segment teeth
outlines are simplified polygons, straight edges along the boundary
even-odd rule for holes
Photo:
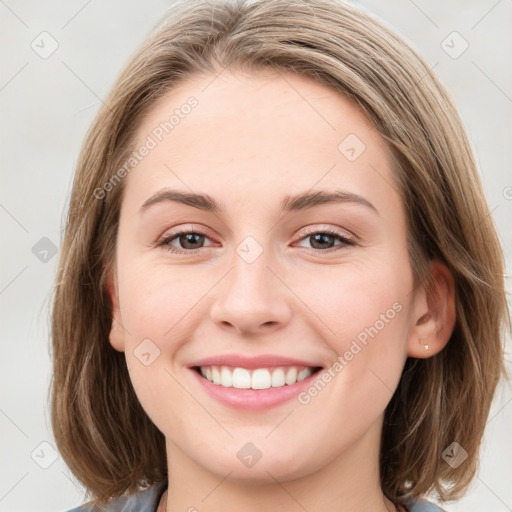
[[[305,368],[298,373],[297,377],[297,381],[301,381],[305,379],[311,375],[311,372],[308,372],[308,368]]]
[[[251,388],[251,375],[249,371],[245,369],[241,368],[235,368],[235,369],[232,375],[233,376],[232,381],[232,386],[236,388],[243,389],[247,389]]]
[[[253,371],[251,379],[251,387],[254,389],[267,389],[271,387],[271,375],[269,371],[265,369],[257,369]]]
[[[221,375],[220,384],[225,387],[231,387],[232,385],[233,378],[232,374],[226,367],[222,367],[221,370]]]
[[[272,387],[280,387],[284,386],[286,381],[285,378],[285,373],[283,369],[281,368],[277,368],[272,374],[272,378],[271,383]]]
[[[294,366],[287,371],[285,381],[288,386],[297,382],[297,370]]]
[[[214,384],[221,384],[220,372],[219,371],[217,367],[212,367],[212,380]]]
[[[215,384],[225,387],[233,387],[239,389],[267,389],[271,387],[281,387],[294,384],[307,378],[313,373],[313,369],[308,367],[288,367],[262,368],[251,370],[239,367],[235,368],[224,366],[210,366],[206,367],[200,367],[200,372],[204,378]]]

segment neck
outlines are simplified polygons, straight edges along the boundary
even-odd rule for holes
[[[159,511],[171,512],[178,510],[185,510],[207,512],[233,512],[241,510],[245,512],[260,512],[264,510],[279,510],[283,512],[295,512],[299,509],[315,512],[334,510],[346,512],[395,512],[396,508],[381,492],[379,474],[379,456],[381,421],[372,426],[358,441],[320,468],[303,476],[291,479],[279,474],[279,468],[270,466],[259,468],[261,477],[258,482],[234,479],[235,468],[222,474],[209,471],[190,458],[176,445],[168,440],[166,444],[169,473],[169,492],[164,494]]]

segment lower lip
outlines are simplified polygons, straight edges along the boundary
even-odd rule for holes
[[[225,405],[239,409],[254,411],[268,409],[279,405],[292,399],[309,386],[320,375],[322,370],[318,371],[307,378],[294,384],[285,386],[258,390],[250,389],[241,389],[214,384],[202,376],[192,368],[191,370],[205,391],[213,398]]]

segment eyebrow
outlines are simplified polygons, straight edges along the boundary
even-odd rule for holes
[[[281,204],[281,210],[285,212],[300,211],[313,208],[320,205],[336,203],[349,203],[361,205],[380,215],[376,207],[363,197],[359,195],[349,192],[337,189],[326,191],[305,192],[292,196],[285,196]],[[212,198],[206,194],[187,192],[166,188],[154,194],[142,204],[139,213],[144,213],[149,207],[158,203],[167,202],[173,202],[186,205],[209,212],[220,213],[225,210]]]

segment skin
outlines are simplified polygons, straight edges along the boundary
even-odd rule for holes
[[[393,168],[388,147],[363,113],[343,96],[303,76],[260,71],[249,74],[223,72],[220,76],[196,76],[165,95],[151,109],[137,129],[136,147],[192,95],[199,103],[127,176],[121,211],[116,256],[108,284],[114,308],[110,341],[115,350],[124,351],[134,388],[145,411],[166,437],[170,492],[163,497],[159,510],[237,511],[298,510],[395,511],[380,489],[378,462],[383,413],[399,381],[406,357],[432,357],[446,346],[455,324],[454,284],[450,272],[439,260],[430,264],[438,287],[430,294],[421,286],[414,287],[406,240],[406,214],[393,180]],[[307,406],[294,399],[265,411],[241,411],[221,404],[207,396],[187,366],[201,358],[221,354],[277,354],[318,362],[327,369],[365,327],[371,326],[397,302],[403,307]],[[362,196],[379,211],[354,203],[325,204],[311,209],[283,214],[279,204],[287,194],[337,188]],[[139,213],[142,203],[164,187],[208,194],[225,208],[216,214],[166,200]],[[192,225],[206,235],[188,245],[178,237],[171,243],[175,249],[200,248],[196,255],[176,254],[156,243],[177,227],[189,232]],[[352,162],[337,148],[348,134],[356,134],[367,148]],[[235,250],[246,236],[252,236],[264,250],[254,262],[248,264]],[[161,352],[149,366],[143,365],[133,352],[143,339],[149,339]],[[357,241],[355,246],[333,237],[320,246],[304,229],[320,232],[327,227]],[[250,441],[263,455],[250,469],[241,463],[236,453]]]

